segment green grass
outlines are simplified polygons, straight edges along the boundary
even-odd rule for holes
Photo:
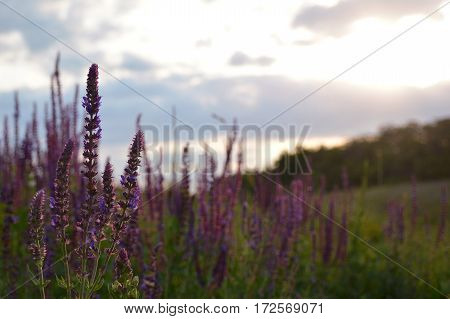
[[[450,264],[448,256],[448,222],[445,240],[436,246],[435,239],[440,217],[440,187],[449,181],[419,183],[417,188],[419,211],[418,223],[413,231],[408,220],[411,212],[410,198],[411,186],[406,184],[352,190],[353,202],[348,229],[358,236],[349,235],[348,257],[344,262],[333,261],[324,265],[320,259],[321,252],[317,250],[318,262],[312,262],[312,249],[309,225],[302,226],[294,240],[287,264],[269,271],[269,265],[278,251],[271,251],[278,243],[276,237],[273,241],[266,235],[274,219],[262,214],[264,235],[258,249],[250,249],[248,232],[242,231],[241,215],[237,212],[233,221],[233,235],[229,249],[226,278],[219,288],[207,284],[212,282],[212,271],[219,253],[213,249],[200,250],[199,262],[203,269],[206,285],[199,284],[193,259],[184,236],[180,236],[179,225],[173,216],[165,215],[165,234],[164,255],[160,256],[158,278],[165,298],[442,298],[450,292]],[[13,281],[17,287],[29,278],[26,268],[27,255],[24,246],[24,235],[26,226],[26,209],[20,211],[20,221],[13,226],[13,245],[17,274]],[[402,243],[385,237],[384,230],[387,220],[386,203],[392,199],[405,205],[405,239]],[[24,298],[38,297],[38,290],[29,282],[15,293],[15,297]],[[156,242],[156,225],[142,224],[143,230]],[[337,200],[336,219],[339,222],[342,194],[333,194]],[[48,293],[53,297],[64,297],[64,290],[56,287]],[[5,287],[6,276],[2,276],[0,282],[1,296],[5,295],[10,287]],[[338,227],[334,227],[335,241]],[[60,264],[55,271],[60,272]]]

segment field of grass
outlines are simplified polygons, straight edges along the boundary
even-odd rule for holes
[[[89,70],[85,97],[82,101],[83,110],[78,110],[77,100],[71,105],[63,105],[58,68],[52,77],[51,111],[45,118],[46,142],[37,139],[38,125],[36,111],[23,137],[19,136],[19,104],[16,98],[13,140],[11,144],[7,117],[4,124],[3,145],[0,154],[0,257],[0,297],[7,298],[306,298],[445,298],[450,290],[450,261],[448,257],[448,180],[422,183],[412,180],[408,184],[367,187],[367,177],[361,176],[361,186],[350,185],[346,170],[342,168],[342,182],[331,192],[326,192],[325,177],[317,186],[312,176],[294,176],[288,185],[282,184],[279,178],[266,173],[247,175],[242,170],[242,150],[237,148],[238,132],[235,126],[227,135],[226,160],[220,168],[215,158],[205,149],[205,164],[197,175],[192,175],[188,144],[182,149],[180,179],[169,187],[159,164],[150,162],[143,134],[138,121],[125,170],[117,173],[109,162],[101,169],[98,164],[98,146],[101,139],[101,102],[98,85],[98,67],[94,63]],[[84,111],[82,131],[77,128],[78,115]],[[230,168],[233,161],[237,163],[234,173]],[[313,168],[314,177],[321,175]]]
[[[450,265],[448,255],[448,236],[436,245],[436,234],[440,221],[440,192],[442,185],[449,185],[448,181],[418,183],[417,190],[419,217],[414,231],[409,223],[411,184],[405,184],[368,188],[366,192],[356,188],[352,190],[353,203],[349,219],[348,252],[344,261],[323,262],[320,248],[313,252],[310,227],[302,227],[291,249],[292,260],[273,270],[267,265],[276,254],[267,254],[267,242],[258,243],[259,249],[251,249],[249,232],[242,227],[242,216],[237,216],[233,222],[234,237],[228,245],[226,273],[219,288],[199,283],[199,277],[190,249],[186,247],[184,238],[180,238],[180,226],[175,216],[167,214],[165,218],[164,246],[159,249],[164,253],[159,255],[156,276],[162,298],[279,298],[285,297],[302,298],[438,298],[445,297],[433,288],[445,293],[450,290]],[[27,255],[22,246],[23,240],[22,234],[26,231],[26,209],[20,211],[19,222],[13,226],[12,250],[18,250],[19,263],[13,267],[15,285],[20,288],[14,292],[14,297],[39,297],[38,292],[31,281],[21,287],[31,276],[26,270]],[[387,238],[385,232],[388,221],[387,202],[399,199],[405,206],[405,232],[403,241]],[[205,282],[214,282],[214,269],[219,253],[205,251],[199,262],[204,268]],[[156,227],[150,223],[142,222],[141,231],[153,234],[152,242],[158,241]],[[47,292],[54,297],[64,297],[62,288],[55,287]],[[271,218],[265,216],[262,223],[264,228],[271,229]],[[335,226],[333,240],[335,250],[339,228]],[[56,272],[63,271],[62,265],[56,264]],[[2,295],[8,293],[8,287],[2,286]],[[317,218],[317,223],[326,223],[324,218]],[[325,203],[331,195],[327,194],[324,199]],[[333,195],[338,199],[343,193]],[[317,255],[315,261],[312,257],[313,253]],[[105,286],[103,293],[108,294]],[[268,238],[263,235],[261,241]],[[152,255],[147,251],[143,255]],[[208,266],[211,274],[207,274]]]
[[[450,288],[450,265],[448,255],[448,236],[439,244],[435,244],[441,216],[440,195],[442,185],[448,185],[448,181],[420,183],[417,187],[419,217],[414,231],[408,222],[411,211],[410,205],[411,184],[394,185],[370,188],[364,193],[359,189],[353,189],[354,200],[350,216],[348,229],[353,233],[349,235],[348,253],[345,261],[322,262],[319,249],[316,262],[311,259],[313,254],[309,227],[302,228],[293,249],[293,262],[273,272],[268,271],[263,264],[268,262],[267,258],[249,249],[246,234],[240,231],[242,220],[237,219],[235,223],[236,238],[230,251],[230,259],[226,278],[221,289],[211,294],[200,287],[197,281],[194,267],[188,258],[183,265],[183,254],[171,251],[169,259],[169,266],[163,273],[161,277],[167,288],[164,296],[182,298],[196,297],[201,298],[215,297],[232,298],[279,298],[288,297],[311,298],[440,298],[445,297],[439,292],[448,292]],[[405,228],[403,241],[386,238],[385,229],[388,222],[387,202],[398,199],[405,205],[404,216]],[[339,227],[334,226],[334,250],[337,244]],[[170,260],[179,260],[171,265]],[[318,223],[325,221],[319,217]]]

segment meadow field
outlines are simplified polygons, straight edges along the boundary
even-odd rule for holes
[[[0,296],[6,298],[446,298],[450,289],[450,260],[448,256],[448,178],[422,181],[411,172],[411,180],[376,186],[365,172],[349,177],[345,167],[340,167],[339,180],[327,185],[327,176],[312,168],[312,175],[292,175],[287,181],[270,171],[244,172],[237,128],[229,131],[225,146],[225,161],[220,165],[205,147],[204,164],[198,174],[193,174],[187,144],[180,153],[179,179],[173,182],[163,174],[160,162],[151,162],[139,121],[134,136],[130,136],[129,156],[124,170],[107,162],[103,168],[99,164],[99,144],[102,138],[101,122],[102,104],[97,65],[93,64],[88,71],[85,96],[63,104],[58,63],[52,77],[51,96],[44,123],[38,121],[37,108],[23,135],[19,132],[20,104],[17,98],[12,117],[5,117],[0,160],[1,205],[0,210],[1,247],[0,272]],[[363,162],[355,161],[347,165],[365,167]],[[45,131],[45,138],[38,138],[40,129]],[[80,117],[84,124],[78,128]]]

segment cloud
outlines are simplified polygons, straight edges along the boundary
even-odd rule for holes
[[[285,126],[293,124],[300,126],[306,124],[312,125],[312,137],[341,136],[352,136],[374,132],[384,124],[401,124],[411,120],[430,121],[440,117],[449,117],[448,102],[450,98],[450,81],[426,89],[406,88],[395,90],[383,90],[340,83],[336,83],[324,89],[278,118],[273,122]],[[131,77],[126,79],[126,83],[151,99],[158,98],[158,104],[169,112],[174,104],[177,108],[177,117],[187,124],[197,128],[206,123],[211,123],[210,113],[216,113],[229,118],[236,116],[241,124],[262,124],[270,120],[285,109],[318,87],[321,83],[309,81],[296,81],[277,76],[250,76],[230,78],[208,78],[195,85],[180,87],[181,79],[171,80],[154,80],[143,82],[135,80]],[[170,123],[172,118],[117,82],[110,82],[102,91],[105,108],[102,122],[105,127],[105,143],[123,140],[124,132],[133,132],[135,118],[139,113],[143,113],[142,124]],[[189,77],[185,76],[184,81],[189,82]]]
[[[427,14],[436,9],[443,0],[430,0],[426,1],[420,0],[343,0],[330,7],[315,5],[302,8],[295,17],[292,23],[293,28],[303,27],[322,35],[339,37],[348,33],[351,26],[355,21],[365,18],[372,17],[389,20],[395,20],[407,15],[418,14]]]
[[[234,53],[231,57],[229,61],[229,64],[233,66],[255,65],[260,66],[268,66],[272,64],[275,60],[272,58],[267,56],[251,57],[242,52],[238,52],[240,51]]]
[[[2,33],[20,30],[29,48],[36,51],[43,50],[54,44],[56,40],[39,30],[37,26],[29,22],[31,21],[60,38],[67,38],[71,33],[70,26],[61,22],[59,19],[51,14],[43,14],[42,9],[46,2],[35,1],[31,0],[24,0],[22,1],[6,2],[6,5],[0,3],[0,32]]]
[[[133,54],[127,53],[122,58],[122,60],[121,67],[125,68],[131,71],[139,71],[143,72],[151,70],[155,68],[156,67],[153,63],[138,56]]]
[[[189,75],[182,75],[165,79],[141,78],[131,73],[121,80],[156,103],[170,113],[173,105],[177,107],[177,118],[196,129],[205,124],[216,124],[211,117],[212,112],[229,119],[236,117],[240,125],[262,125],[318,87],[321,83],[310,81],[296,81],[280,76],[254,76],[203,78],[193,85]],[[403,124],[413,120],[424,122],[450,116],[448,105],[450,98],[450,81],[426,89],[406,88],[395,90],[384,90],[341,83],[334,83],[293,108],[272,123],[286,128],[290,125],[302,126],[308,123],[312,128],[309,137],[314,139],[347,137],[376,132],[378,128],[387,124]],[[171,117],[117,81],[106,81],[106,75],[100,74],[100,92],[102,96],[102,106],[100,114],[104,133],[101,145],[101,152],[103,157],[112,155],[116,165],[120,170],[126,160],[125,154],[135,129],[135,120],[138,114],[142,114],[142,126],[152,125],[162,129],[162,125],[171,124]],[[42,117],[44,103],[49,101],[48,90],[35,90],[25,89],[19,91],[22,114],[29,120],[32,108],[32,102],[36,101]],[[0,92],[0,119],[7,114],[11,116],[13,109],[13,92]],[[71,101],[73,88],[63,84],[66,93],[65,101]],[[21,118],[22,131],[25,126],[25,118]],[[122,150],[122,155],[116,154],[116,150]],[[78,82],[83,83],[84,78],[80,78]]]
[[[66,43],[76,50],[80,50],[83,43],[91,43],[105,37],[109,34],[116,33],[121,30],[117,25],[117,21],[125,14],[131,10],[138,4],[137,0],[124,1],[114,0],[101,0],[94,2],[87,0],[76,1],[62,0],[57,1],[51,0],[36,1],[32,0],[22,0],[20,1],[4,1],[5,4],[0,3],[0,33],[15,31],[20,31],[30,51],[36,54],[48,49],[52,49],[60,45],[54,37]],[[111,22],[111,16],[115,18]],[[49,35],[46,31],[54,36]]]
[[[207,38],[209,39],[202,39],[198,40],[195,44],[195,46],[199,48],[204,47],[210,47],[212,43],[211,39]]]
[[[308,39],[306,40],[299,40],[294,42],[295,45],[304,46],[309,46],[314,44],[317,43],[317,39]]]

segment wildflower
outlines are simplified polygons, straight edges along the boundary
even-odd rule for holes
[[[46,247],[44,241],[44,220],[45,200],[46,196],[44,190],[40,190],[33,198],[31,202],[30,209],[28,217],[28,223],[29,227],[28,234],[28,248],[34,261],[43,264],[46,254]]]
[[[96,217],[96,214],[99,210],[97,183],[96,177],[97,175],[98,147],[101,136],[100,119],[98,114],[100,109],[101,99],[98,92],[98,65],[92,64],[89,70],[87,80],[86,94],[83,98],[82,105],[86,111],[86,115],[84,121],[84,149],[83,153],[84,161],[83,160],[84,169],[82,173],[86,182],[86,196],[79,216],[77,222],[77,230],[81,233],[82,245],[80,276],[82,281],[80,297],[84,298],[87,291],[86,286],[88,282],[87,275],[87,258],[93,258],[98,249],[97,246],[98,241],[94,235],[94,231],[90,229],[92,220]]]
[[[215,288],[216,289],[220,287],[224,279],[225,279],[227,267],[227,262],[228,248],[226,244],[222,243],[220,247],[218,258],[214,267],[212,274],[213,281],[212,282],[211,288]]]
[[[130,208],[131,212],[130,211],[130,216],[128,224],[126,228],[126,233],[123,239],[123,243],[129,253],[130,257],[141,259],[142,256],[141,233],[138,222],[140,190],[138,186],[135,190],[135,195],[133,199],[133,203]]]
[[[142,131],[138,131],[135,136],[132,143],[129,154],[128,164],[124,171],[120,182],[124,190],[123,193],[123,199],[118,202],[121,209],[116,211],[113,223],[113,240],[117,242],[120,238],[130,219],[133,212],[137,209],[139,201],[139,194],[137,182],[138,170],[140,163],[140,159],[142,147],[143,135]]]
[[[447,186],[443,185],[441,188],[440,204],[441,204],[439,228],[438,229],[436,240],[436,244],[438,244],[444,240],[445,234],[446,225],[446,221],[448,214],[448,191]]]
[[[108,158],[102,177],[103,185],[103,194],[99,198],[99,209],[97,214],[95,218],[94,235],[97,241],[102,241],[105,237],[104,232],[104,228],[109,224],[111,217],[116,208],[115,193],[113,183],[113,168]]]
[[[133,272],[129,258],[126,249],[121,248],[118,253],[115,265],[115,280],[111,286],[111,290],[113,294],[116,298],[138,298],[138,288],[139,280],[137,276],[133,276]]]
[[[331,256],[333,247],[333,233],[334,213],[334,209],[335,205],[334,200],[331,200],[329,204],[329,212],[328,217],[325,224],[324,235],[324,242],[325,240],[323,251],[323,261],[326,265],[330,260]]]
[[[187,145],[183,148],[182,159],[182,165],[183,163],[182,172],[182,179],[180,185],[179,191],[180,201],[180,208],[178,212],[177,210],[179,220],[181,225],[184,226],[186,218],[189,213],[190,201],[190,173],[189,150],[189,144],[185,144]]]
[[[154,247],[152,251],[150,265],[146,266],[146,270],[140,288],[142,292],[144,298],[149,299],[155,299],[160,297],[161,292],[161,288],[158,282],[157,275],[158,267],[157,262],[158,264],[158,252],[161,246],[160,242]]]
[[[90,220],[98,209],[97,188],[96,178],[97,172],[98,145],[101,137],[100,118],[98,114],[100,107],[101,98],[98,94],[98,67],[96,64],[92,64],[89,70],[87,81],[86,95],[83,99],[82,104],[87,113],[84,127],[85,131],[84,140],[83,162],[84,168],[83,174],[87,182],[86,185],[86,197],[81,214],[81,219],[78,223],[79,230],[83,232],[86,240],[86,238]]]
[[[50,206],[52,213],[51,222],[56,231],[57,238],[60,239],[66,240],[65,235],[65,231],[69,223],[69,217],[68,215],[70,195],[69,190],[69,167],[73,149],[73,144],[71,140],[69,140],[66,145],[63,152],[60,157],[57,164],[56,177],[54,183],[54,197],[50,197]]]
[[[411,178],[411,217],[410,215],[411,221],[411,227],[413,231],[416,224],[418,215],[418,207],[417,188],[417,181],[415,176],[413,175]]]
[[[36,285],[40,287],[41,297],[45,299],[45,287],[47,283],[44,280],[43,268],[46,255],[46,245],[44,239],[44,223],[45,201],[46,196],[44,191],[40,190],[32,199],[28,216],[28,249],[37,268],[39,273],[39,280],[34,281]]]

